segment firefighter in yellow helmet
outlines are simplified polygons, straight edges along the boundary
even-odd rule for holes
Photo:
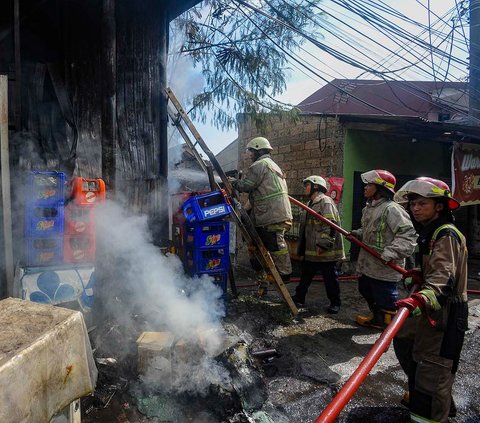
[[[366,205],[362,212],[361,229],[352,232],[365,243],[381,254],[382,260],[386,263],[391,261],[403,267],[405,258],[411,256],[415,249],[417,235],[409,216],[403,207],[393,201],[394,191],[396,180],[393,174],[385,170],[373,170],[360,174],[365,185],[364,194]],[[383,329],[391,320],[396,311],[395,302],[398,298],[397,282],[401,280],[401,275],[362,249],[359,253],[356,270],[360,276],[358,284],[359,292],[366,301],[371,313],[367,316],[361,315],[357,316],[356,321],[360,325]]]
[[[295,294],[292,298],[297,305],[303,306],[308,289],[316,273],[320,272],[323,277],[327,296],[330,302],[327,312],[333,314],[339,313],[341,304],[339,283],[337,277],[336,262],[345,258],[342,235],[323,222],[304,212],[301,217],[297,255],[304,258],[302,264],[301,279]],[[305,195],[309,197],[308,206],[326,218],[340,226],[340,218],[337,208],[333,199],[326,195],[327,189],[327,183],[322,176],[313,175],[304,179]]]
[[[433,178],[421,177],[406,183],[395,195],[395,200],[406,205],[419,227],[418,248],[418,257],[422,272],[422,282],[417,292],[407,298],[397,302],[398,307],[407,307],[410,311],[412,318],[408,318],[393,341],[395,353],[403,369],[408,376],[409,390],[408,404],[413,422],[445,422],[457,413],[452,397],[452,387],[458,366],[468,320],[467,285],[467,261],[468,255],[465,238],[453,223],[453,217],[451,211],[459,207],[459,202],[452,197],[448,185],[444,182]]]
[[[284,237],[286,230],[290,229],[292,222],[292,215],[290,203],[288,197],[288,190],[285,175],[278,165],[271,159],[270,154],[273,149],[267,139],[263,137],[255,137],[247,145],[247,151],[252,162],[244,177],[239,180],[233,180],[232,184],[237,191],[249,193],[249,201],[252,209],[251,216],[257,231],[265,246],[268,250],[282,279],[288,281],[292,272],[292,268],[288,248]],[[259,294],[261,295],[266,288],[267,280],[261,266],[256,260],[252,260],[252,265],[259,274],[256,279],[260,282]]]

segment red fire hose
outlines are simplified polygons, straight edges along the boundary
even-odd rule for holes
[[[350,233],[338,225],[332,222],[312,209],[293,197],[289,196],[290,202],[298,206],[303,209],[316,218],[320,220],[334,229],[346,237],[347,240],[358,245],[360,247],[365,250],[369,253],[383,262],[388,266],[394,270],[404,275],[408,273],[405,269],[391,262],[386,263],[381,259],[381,255],[375,250],[361,241]]]
[[[409,310],[405,307],[401,307],[391,322],[383,332],[367,355],[341,389],[321,414],[315,421],[315,423],[329,423],[334,421],[364,381],[381,356],[388,348],[390,343],[405,321],[409,314]],[[359,240],[350,233],[313,210],[301,202],[289,196],[289,200],[293,203],[345,236],[347,240],[358,245],[375,257],[381,260],[388,266],[405,276],[409,272],[401,267],[393,263],[385,263],[378,252],[373,249]],[[414,279],[418,278],[419,275],[412,275]]]
[[[315,423],[327,423],[334,422],[336,418],[366,378],[383,353],[388,349],[391,341],[403,324],[409,314],[409,310],[403,306],[399,310],[388,326],[377,340],[372,348],[348,380],[334,398],[315,421]]]

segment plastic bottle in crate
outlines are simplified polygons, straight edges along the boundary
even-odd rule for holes
[[[95,210],[92,206],[78,205],[70,202],[65,208],[65,235],[95,235]]]
[[[98,202],[105,200],[106,196],[105,182],[101,179],[90,179],[78,177],[74,177],[71,182],[71,196],[75,204],[92,205]]]
[[[63,172],[47,171],[33,171],[29,176],[26,203],[27,205],[57,205],[64,202],[64,197],[65,175]]]
[[[185,224],[184,239],[185,245],[189,247],[199,248],[206,247],[229,247],[229,222],[225,221],[209,221],[207,222],[201,222],[190,224]]]
[[[92,263],[95,261],[96,243],[95,236],[91,235],[65,235],[64,240],[64,262],[69,263]]]
[[[26,238],[25,243],[26,241],[25,264],[28,266],[47,266],[61,263],[63,260],[63,237],[52,237],[48,238]]]
[[[27,237],[41,237],[62,236],[64,231],[64,207],[62,202],[61,204],[46,206],[27,206],[25,214],[25,225]]]

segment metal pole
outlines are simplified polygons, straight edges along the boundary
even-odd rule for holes
[[[10,177],[9,151],[8,130],[8,79],[7,75],[0,75],[0,153],[2,200],[3,216],[3,230],[4,246],[5,268],[6,292],[8,296],[13,296],[13,284],[14,271],[13,250],[12,223],[11,208]],[[5,295],[5,289],[2,289],[0,293],[2,297]]]

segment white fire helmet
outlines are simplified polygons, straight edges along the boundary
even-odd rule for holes
[[[259,150],[264,149],[273,150],[267,138],[263,137],[256,137],[251,140],[246,146],[247,150],[253,149],[254,150]]]
[[[413,180],[409,181],[400,188],[395,195],[394,200],[399,203],[407,203],[409,194],[416,194],[423,197],[430,198],[447,198],[450,210],[454,210],[460,207],[459,201],[452,197],[449,186],[443,181],[428,177],[420,177]]]
[[[321,187],[325,190],[325,193],[328,189],[328,186],[326,181],[323,177],[316,175],[312,175],[306,178],[302,181],[303,185],[305,185],[309,182],[315,185],[317,185]]]
[[[363,183],[368,184],[370,183],[385,187],[387,189],[393,193],[395,193],[395,189],[396,179],[394,175],[388,171],[384,170],[372,170],[361,174],[361,178]]]

